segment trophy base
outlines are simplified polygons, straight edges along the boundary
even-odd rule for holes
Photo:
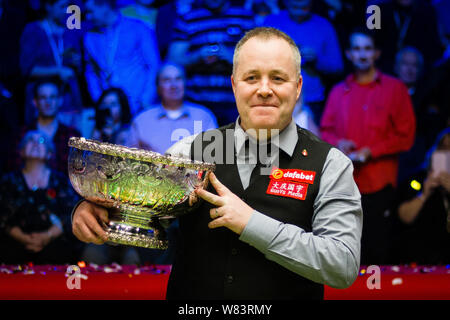
[[[108,238],[107,243],[110,243],[147,248],[164,250],[168,248],[168,240],[160,239],[158,230],[148,229],[144,229],[137,227],[132,226],[125,223],[120,222],[120,223],[111,221],[105,228]]]

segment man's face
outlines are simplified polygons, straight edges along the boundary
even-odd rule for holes
[[[292,16],[299,20],[303,20],[310,16],[311,12],[311,0],[285,0],[285,5],[287,9],[291,16]]]
[[[47,16],[51,19],[59,22],[65,24],[63,23],[67,18],[66,10],[69,5],[69,1],[67,0],[61,0],[59,1],[58,1],[53,4],[49,4],[45,5],[46,13],[47,11]]]
[[[243,129],[283,129],[291,122],[293,109],[300,94],[302,85],[302,78],[297,77],[295,61],[292,49],[284,39],[274,38],[266,40],[255,37],[250,39],[241,47],[235,71],[231,79],[234,93]]]
[[[40,116],[47,117],[55,117],[59,109],[62,104],[62,98],[59,94],[59,91],[55,84],[51,83],[47,83],[42,85],[38,88],[37,95],[33,101],[35,105],[38,110]]]
[[[351,47],[346,51],[346,55],[348,59],[352,62],[354,67],[358,70],[362,71],[366,71],[374,67],[376,59],[379,57],[379,51],[375,47],[372,39],[366,35],[360,34],[355,34],[351,36]]]
[[[397,0],[397,2],[400,6],[407,7],[411,6],[413,4],[414,0]]]
[[[223,7],[229,0],[204,0],[204,5],[208,8],[214,10],[216,10]]]
[[[160,74],[159,78],[159,82],[158,91],[163,101],[178,101],[183,99],[184,95],[184,80],[182,72],[176,66],[169,65],[164,68]]]
[[[417,81],[419,72],[419,60],[417,56],[414,52],[405,52],[401,57],[399,63],[397,67],[397,72],[399,77],[406,85],[413,84]]]
[[[107,4],[98,3],[97,1],[93,0],[88,0],[85,5],[87,11],[86,18],[93,23],[98,26],[103,26],[104,24],[105,18],[107,14],[111,9]]]

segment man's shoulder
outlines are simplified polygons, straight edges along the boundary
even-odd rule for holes
[[[139,112],[134,118],[133,122],[137,122],[146,121],[156,118],[156,117],[161,111],[161,107],[158,105],[153,105],[148,108]]]
[[[399,88],[407,90],[406,89],[406,85],[399,79],[391,75],[384,73],[380,72],[380,75],[382,83],[386,87],[390,88],[394,88],[399,89]]]
[[[349,91],[349,89],[348,76],[346,79],[342,80],[336,84],[331,88],[330,95],[342,94],[345,92]]]
[[[214,115],[212,111],[206,107],[202,105],[190,102],[185,102],[184,105],[185,108],[190,112],[195,115],[201,115],[205,116],[214,117]]]

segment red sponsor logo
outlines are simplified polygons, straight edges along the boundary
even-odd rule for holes
[[[315,178],[316,172],[312,171],[308,171],[299,169],[284,169],[274,168],[274,169],[271,174],[271,178],[272,178],[276,180],[287,180],[304,183],[313,184]]]
[[[282,181],[271,179],[268,188],[266,192],[268,194],[292,198],[300,200],[305,200],[308,188],[308,184],[286,181]]]

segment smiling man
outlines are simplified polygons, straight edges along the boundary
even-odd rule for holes
[[[362,217],[360,196],[352,175],[352,162],[339,151],[298,126],[292,121],[292,113],[297,99],[301,92],[300,53],[294,42],[285,34],[274,28],[255,28],[248,32],[238,43],[234,51],[232,84],[239,116],[236,122],[212,131],[224,137],[211,142],[204,138],[209,131],[179,142],[167,151],[172,154],[182,155],[201,160],[206,149],[211,143],[222,144],[226,159],[231,154],[232,161],[217,162],[215,173],[210,176],[211,183],[207,190],[199,189],[195,193],[203,200],[196,203],[194,211],[179,218],[180,239],[167,290],[167,299],[323,299],[323,284],[341,288],[350,286],[358,274]],[[73,229],[78,238],[87,242],[101,243],[107,238],[95,219],[107,220],[107,211],[85,201],[80,204],[74,213]],[[263,166],[273,168],[270,175],[263,174]],[[261,150],[269,146],[271,151],[263,156]],[[194,148],[197,142],[201,145],[200,152]],[[231,148],[228,139],[230,131],[232,139]]]

